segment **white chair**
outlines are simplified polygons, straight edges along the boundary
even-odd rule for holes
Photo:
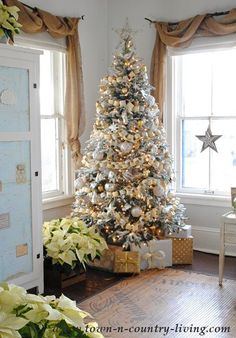
[[[236,245],[236,213],[232,211],[230,211],[222,216],[221,218],[220,231],[220,242],[219,263],[219,285],[222,286],[223,280],[224,267],[225,247],[227,245]]]

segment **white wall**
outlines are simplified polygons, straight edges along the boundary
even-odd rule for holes
[[[155,39],[155,28],[147,21],[143,19],[146,17],[158,21],[178,21],[198,14],[202,14],[208,12],[224,11],[236,7],[236,0],[166,0],[109,0],[108,5],[108,21],[109,41],[108,48],[109,62],[111,62],[111,56],[117,42],[117,34],[111,29],[116,29],[123,26],[126,18],[128,18],[131,28],[137,32],[136,37],[136,45],[138,54],[143,58],[145,64],[149,67],[150,65],[152,51]]]

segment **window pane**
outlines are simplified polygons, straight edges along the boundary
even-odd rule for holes
[[[209,184],[209,150],[205,150],[205,151],[201,153],[202,143],[195,135],[204,135],[207,129],[208,125],[208,120],[183,120],[182,125],[182,186],[185,188],[192,188],[199,189],[208,190]]]
[[[206,116],[211,114],[211,57],[210,53],[192,54],[183,56],[182,59],[183,70],[182,75],[182,101],[183,111],[179,114],[186,116]]]
[[[53,74],[53,52],[48,51],[44,49],[44,55],[43,53],[40,57],[40,109],[41,115],[50,115],[54,114],[54,95]]]
[[[223,191],[230,193],[230,187],[236,186],[236,128],[236,119],[231,119],[227,120],[218,120],[212,121],[212,131],[213,135],[223,135],[215,142],[218,153],[212,151],[211,158],[211,172],[212,190],[224,192]]]
[[[53,119],[41,119],[41,137],[42,159],[42,182],[43,192],[59,190],[58,181],[58,174],[59,176],[58,169],[58,145],[56,139],[57,139],[56,126],[56,119],[52,118]]]
[[[222,115],[236,115],[235,85],[236,73],[236,68],[235,64],[236,56],[236,51],[232,49],[233,50],[228,51],[224,51],[212,53],[213,69],[213,114]]]

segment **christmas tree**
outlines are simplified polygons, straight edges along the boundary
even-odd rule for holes
[[[130,243],[151,240],[159,229],[170,231],[183,224],[183,206],[170,190],[170,186],[173,179],[172,161],[168,148],[165,131],[158,118],[159,110],[154,98],[150,93],[152,88],[149,84],[146,67],[136,55],[131,31],[127,26],[120,31],[121,41],[115,54],[110,73],[101,80],[100,89],[100,98],[96,104],[96,120],[82,160],[83,165],[78,171],[75,183],[76,191],[76,198],[73,207],[73,216],[79,216],[89,225],[95,224],[101,234],[106,238],[107,242],[121,245],[128,250]]]

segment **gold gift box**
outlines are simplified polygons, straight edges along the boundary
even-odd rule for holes
[[[193,236],[190,236],[186,238],[171,238],[172,240],[172,260],[173,264],[192,264],[193,256]]]
[[[117,250],[120,251],[122,250],[122,247],[112,245],[108,245],[108,249],[105,249],[102,254],[100,258],[88,263],[88,266],[96,269],[108,271],[113,272],[114,260],[115,253]]]
[[[138,252],[124,251],[115,251],[114,264],[114,270],[112,270],[116,273],[132,273],[136,274],[140,273],[140,253]]]

